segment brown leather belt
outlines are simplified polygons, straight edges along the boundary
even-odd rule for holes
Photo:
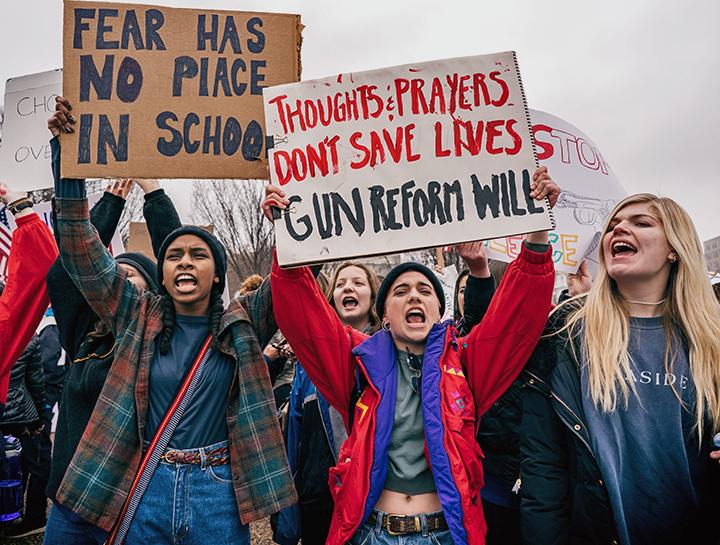
[[[169,449],[161,456],[161,460],[168,463],[181,464],[193,464],[202,465],[202,458],[200,453],[200,449],[195,449],[188,451],[184,451]],[[218,448],[205,451],[205,464],[211,466],[217,466],[226,464],[230,461],[229,448],[226,446]]]
[[[422,523],[420,515],[380,514],[374,511],[370,515],[368,519],[368,524],[376,524],[379,516],[383,516],[380,525],[382,529],[386,530],[389,535],[401,535],[422,532]],[[427,530],[430,531],[449,529],[447,523],[442,513],[424,515],[427,521]]]

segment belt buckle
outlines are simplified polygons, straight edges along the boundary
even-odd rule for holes
[[[414,526],[412,530],[405,528],[401,531],[394,531],[391,527],[391,519],[393,518],[397,519],[398,518],[407,519],[411,516],[400,514],[387,514],[385,522],[384,527],[388,534],[394,536],[399,535],[403,535],[411,532],[410,531],[419,532],[423,529],[419,515],[412,516],[413,520]]]

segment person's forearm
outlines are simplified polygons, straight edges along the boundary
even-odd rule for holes
[[[55,197],[59,199],[82,199],[86,198],[86,188],[84,179],[73,179],[65,178],[61,180],[60,174],[61,154],[60,142],[58,137],[55,137],[50,140],[52,157],[52,170],[54,179]]]
[[[90,211],[90,219],[92,224],[97,230],[101,240],[105,246],[108,246],[111,242],[116,230],[126,202],[122,197],[106,191],[101,198],[93,207]]]
[[[158,188],[144,195],[145,200],[143,208],[143,214],[147,223],[147,228],[151,239],[154,255],[158,255],[162,243],[169,234],[176,229],[182,226],[180,218],[174,205],[169,197],[165,194],[164,189]]]
[[[541,244],[547,244],[549,241],[548,235],[548,231],[540,231],[538,232],[529,233],[526,240],[528,243]]]

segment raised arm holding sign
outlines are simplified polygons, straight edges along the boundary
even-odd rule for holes
[[[300,17],[295,15],[198,10],[131,4],[67,1],[64,10],[63,95],[76,107],[78,123],[73,132],[63,134],[62,175],[76,178],[124,176],[143,178],[266,178],[264,117],[262,107],[262,89],[267,86],[297,81],[300,74]]]
[[[498,233],[511,234],[546,230],[552,227],[552,216],[546,203],[534,201],[532,194],[533,173],[537,167],[526,105],[514,52],[422,63],[272,87],[264,90],[267,130],[275,142],[269,153],[271,181],[287,193],[291,207],[277,224],[278,260],[284,266],[409,250],[495,237]]]

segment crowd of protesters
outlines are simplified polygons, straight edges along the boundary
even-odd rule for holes
[[[381,279],[362,261],[283,270],[275,260],[268,278],[253,274],[227,306],[223,301],[227,267],[226,250],[215,236],[199,227],[183,226],[171,200],[154,180],[117,180],[90,211],[83,179],[60,179],[60,132],[71,132],[75,121],[71,103],[59,96],[49,124],[55,189],[53,234],[33,211],[29,197],[0,184],[0,198],[16,222],[6,284],[0,296],[0,446],[20,444],[22,510],[0,530],[8,540],[44,530],[45,544],[250,543],[249,522],[271,517],[274,539],[279,545],[429,543],[436,544],[643,544],[718,543],[713,516],[719,506],[720,452],[712,441],[720,428],[720,277],[708,273],[692,220],[674,200],[647,194],[631,195],[618,204],[607,219],[594,280],[583,263],[556,304],[551,301],[555,274],[547,232],[528,233],[519,256],[510,265],[487,260],[482,241],[456,247],[466,267],[456,281],[453,318],[442,322],[446,298],[435,272],[421,263],[401,262]],[[155,259],[133,251],[113,256],[108,249],[133,182],[145,192],[144,208]],[[544,166],[534,172],[531,197],[554,205],[561,191]],[[283,191],[268,184],[262,209],[268,219],[289,204]],[[52,418],[58,419],[51,446]],[[11,501],[3,491],[0,508]],[[0,447],[0,463],[10,463]]]

